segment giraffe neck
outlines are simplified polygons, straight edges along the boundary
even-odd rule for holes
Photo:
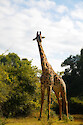
[[[43,49],[42,44],[38,42],[38,46],[40,54],[41,62],[42,69],[43,71],[46,67],[47,59]]]

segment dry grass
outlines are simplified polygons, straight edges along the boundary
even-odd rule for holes
[[[33,118],[35,117],[30,118],[32,117],[22,118],[16,118],[18,119],[14,118],[7,119],[6,123],[7,121],[7,124],[5,125],[83,125],[83,115],[72,115],[74,116],[74,120],[73,121],[61,120],[60,122],[57,116],[54,118],[50,118],[50,119],[48,122],[47,119],[48,118],[44,117],[40,120],[42,121],[38,121],[38,118]]]
[[[73,115],[75,121],[78,121],[83,122],[83,115],[77,114],[78,115]]]

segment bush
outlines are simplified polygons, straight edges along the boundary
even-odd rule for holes
[[[33,66],[31,66],[31,61],[28,61],[28,59],[22,59],[22,60],[17,56],[18,55],[14,53],[10,53],[7,55],[0,55],[0,88],[0,104],[1,110],[4,116],[8,117],[11,116],[13,117],[21,115],[28,115],[32,112],[33,108],[38,108],[39,100],[38,101],[39,91],[37,86],[39,83],[40,85],[38,75],[39,77],[40,72],[37,67]]]
[[[6,118],[4,121],[1,117],[0,120],[0,125],[5,125],[6,123]]]
[[[69,105],[71,115],[72,114],[83,114],[83,97],[71,97],[70,100]]]

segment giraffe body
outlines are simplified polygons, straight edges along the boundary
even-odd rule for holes
[[[62,119],[62,100],[64,104],[63,106],[66,107],[66,113],[68,118],[68,105],[66,95],[66,86],[62,78],[55,73],[52,67],[47,60],[46,56],[43,49],[41,42],[42,42],[42,38],[45,38],[41,36],[41,32],[40,32],[39,36],[37,31],[37,37],[34,39],[33,40],[37,39],[38,46],[40,54],[41,62],[42,70],[42,74],[40,79],[41,81],[41,104],[40,115],[39,119],[41,118],[42,114],[42,112],[44,100],[45,89],[47,88],[48,100],[48,120],[50,115],[50,109],[51,97],[51,93],[52,89],[54,91],[58,101],[59,105],[60,119]]]

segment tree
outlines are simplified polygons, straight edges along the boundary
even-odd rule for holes
[[[72,56],[72,55],[67,58],[61,65],[62,66],[70,66],[66,69],[65,70],[63,77],[63,78],[67,85],[68,95],[70,102],[70,107],[71,105],[70,111],[73,113],[83,113],[83,50],[82,48],[80,55]]]
[[[72,56],[72,55],[65,60],[61,65],[62,66],[71,66],[69,68],[65,69],[65,72],[63,78],[64,79],[66,83],[69,88],[69,96],[72,97],[70,96],[75,96],[79,95],[79,96],[83,95],[83,89],[82,91],[83,85],[83,56],[81,53],[80,55]],[[82,49],[81,51],[83,51]]]
[[[37,103],[38,105],[38,100],[36,99],[37,91],[39,91],[35,88],[39,88],[36,86],[39,84],[39,80],[38,75],[40,72],[37,67],[31,65],[32,62],[27,59],[23,59],[21,60],[19,56],[18,58],[18,55],[14,53],[10,53],[7,55],[0,55],[0,63],[1,67],[3,70],[3,74],[7,73],[6,74],[7,76],[1,75],[2,78],[4,76],[3,82],[3,84],[1,80],[1,84],[5,86],[6,83],[6,90],[8,96],[4,97],[6,96],[4,95],[2,110],[4,115],[7,116],[26,115],[27,115],[31,112],[33,108],[38,108]],[[3,88],[1,86],[2,92],[3,90],[5,91]],[[10,88],[10,92],[7,88],[8,87]],[[6,78],[6,82],[5,81]],[[5,99],[6,98],[8,99]]]
[[[0,67],[0,104],[1,104],[7,100],[7,97],[9,93],[10,89],[9,85],[7,84],[9,79],[8,78],[8,73],[3,70],[1,66]]]

